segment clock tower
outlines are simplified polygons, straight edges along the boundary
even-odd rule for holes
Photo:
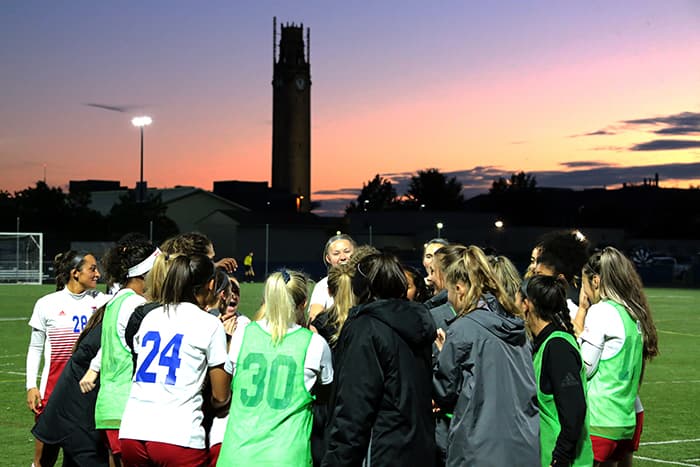
[[[303,24],[297,26],[293,24],[281,25],[281,37],[279,43],[279,53],[277,53],[277,29],[276,17],[273,21],[273,117],[272,140],[272,190],[289,193],[295,198],[296,208],[299,212],[310,212],[310,90],[311,86],[309,56],[309,30],[307,29],[305,49]]]

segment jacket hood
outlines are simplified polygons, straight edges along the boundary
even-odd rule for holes
[[[468,314],[467,316],[479,323],[483,327],[501,340],[514,345],[522,345],[527,339],[524,322],[521,318],[508,314],[494,296],[490,294],[485,294],[479,302],[479,308]]]
[[[436,336],[436,330],[434,322],[426,306],[420,303],[398,299],[384,299],[356,306],[350,312],[350,316],[363,315],[371,316],[390,327],[398,334],[412,347],[421,346],[432,343]]]

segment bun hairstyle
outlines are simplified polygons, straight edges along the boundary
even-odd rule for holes
[[[129,280],[128,273],[129,269],[143,261],[153,254],[155,247],[145,236],[139,233],[129,233],[122,237],[115,246],[106,253],[102,261],[103,267],[107,277],[109,287],[114,283],[119,283],[123,288]]]
[[[484,294],[489,293],[495,297],[506,313],[522,318],[522,313],[513,300],[505,291],[500,281],[496,276],[490,266],[487,257],[479,247],[472,245],[466,247],[459,245],[455,253],[460,253],[457,259],[446,267],[444,274],[447,283],[453,285],[461,281],[465,284],[467,289],[465,304],[462,310],[455,310],[458,316],[463,316],[478,308]],[[442,268],[444,258],[440,258]],[[442,251],[453,247],[444,247]]]
[[[364,257],[357,265],[352,280],[352,289],[359,304],[367,303],[378,299],[398,299],[405,298],[408,284],[405,275],[397,258],[391,253],[378,253]]]
[[[80,270],[85,263],[85,257],[93,254],[86,251],[69,250],[65,252],[57,254],[54,258],[54,269],[56,277],[56,290],[59,291],[63,289],[70,281],[71,277],[71,272],[74,270]]]
[[[523,281],[520,290],[522,297],[528,299],[534,306],[534,313],[542,320],[546,322],[553,323],[561,330],[574,335],[574,328],[570,318],[567,306],[566,299],[567,284],[564,278],[551,276],[540,275],[536,275]]]
[[[306,302],[308,294],[308,278],[300,272],[292,270],[283,269],[271,273],[265,283],[264,294],[265,316],[269,322],[273,344],[277,345],[283,341],[289,327],[297,322],[297,312]]]
[[[204,301],[205,303],[201,303],[198,299],[202,294],[202,290],[214,276],[215,269],[212,260],[204,255],[198,255],[186,256],[182,255],[173,259],[164,281],[162,292],[161,301],[167,310],[168,306],[186,302],[202,307],[209,300],[209,296],[214,291],[208,291]]]

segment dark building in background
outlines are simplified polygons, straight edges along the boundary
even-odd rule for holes
[[[272,192],[288,193],[294,198],[300,212],[309,212],[311,206],[310,193],[310,171],[311,167],[310,152],[310,89],[311,85],[309,55],[310,49],[308,28],[305,44],[303,24],[298,26],[292,24],[282,25],[279,46],[279,53],[277,53],[277,26],[274,18],[273,23],[273,121],[272,144]]]
[[[69,193],[91,192],[121,190],[127,189],[125,188],[127,187],[121,186],[120,181],[96,180],[71,180],[69,183]]]

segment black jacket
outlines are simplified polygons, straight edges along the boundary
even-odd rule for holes
[[[423,304],[396,299],[375,301],[352,308],[339,337],[335,353],[335,387],[331,395],[331,415],[327,432],[327,447],[322,466],[360,466],[366,457],[368,466],[433,466],[435,453],[434,428],[431,405],[432,395],[431,346],[437,330],[428,311]]]

